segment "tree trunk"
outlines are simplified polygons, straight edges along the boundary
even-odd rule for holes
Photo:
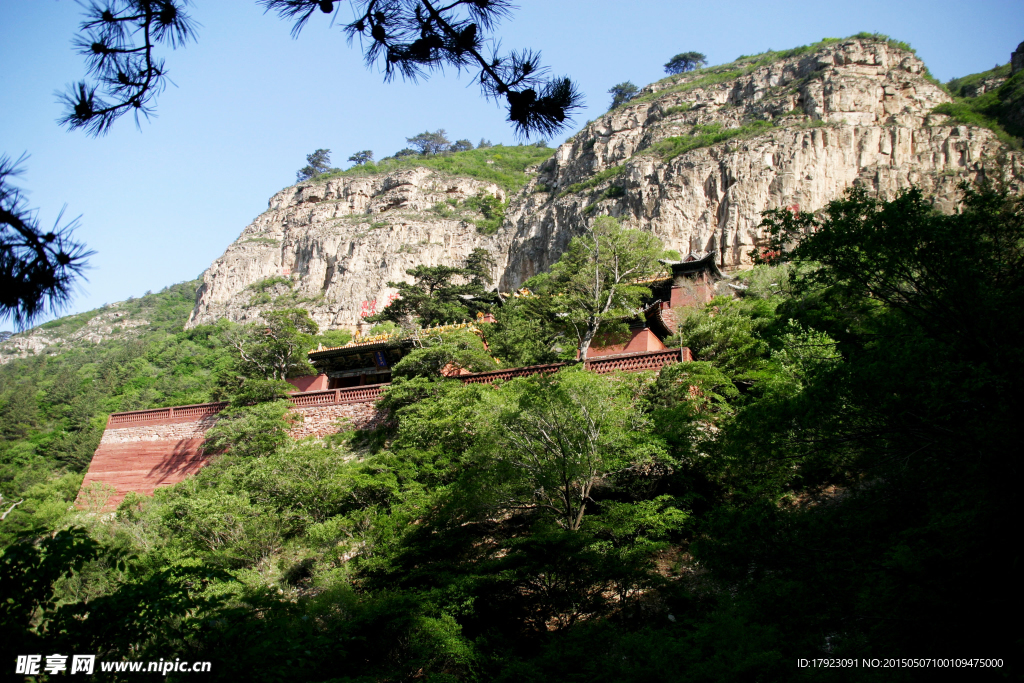
[[[588,319],[586,330],[580,344],[580,360],[585,362],[588,351],[592,341],[599,327],[599,319],[595,316]]]

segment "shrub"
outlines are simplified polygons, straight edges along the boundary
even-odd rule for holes
[[[710,146],[733,138],[753,136],[773,127],[772,123],[764,120],[756,120],[743,125],[737,128],[723,129],[720,123],[716,123],[695,126],[691,134],[687,136],[669,137],[654,144],[650,149],[654,152],[662,156],[665,161],[669,161],[679,155],[695,149]]]
[[[582,182],[573,184],[560,193],[560,198],[569,194],[578,193],[595,187],[610,179],[621,175],[625,169],[625,165],[619,165],[604,170],[596,174],[590,178]]]
[[[510,146],[498,145],[479,146],[475,149],[452,153],[422,156],[410,149],[408,155],[401,152],[391,157],[353,167],[344,171],[334,172],[317,177],[317,181],[338,177],[343,177],[384,174],[407,168],[420,167],[430,168],[456,176],[469,177],[497,184],[508,192],[515,192],[529,181],[525,170],[548,159],[554,150],[531,145]]]

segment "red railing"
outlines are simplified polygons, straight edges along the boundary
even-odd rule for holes
[[[346,388],[293,394],[290,399],[295,407],[345,404],[369,402],[377,399],[382,393],[387,384],[377,384]]]
[[[618,371],[634,372],[639,371],[660,369],[666,365],[684,360],[689,360],[689,349],[673,349],[669,350],[637,353],[627,355],[599,357],[586,362],[587,369],[599,374],[605,374]]]
[[[688,348],[641,352],[601,357],[586,361],[585,368],[599,374],[605,374],[618,371],[630,372],[660,369],[666,365],[684,360],[692,360]],[[566,366],[567,362],[555,364],[532,366],[466,375],[459,377],[465,383],[492,383],[498,380],[506,380],[540,374],[544,375],[553,373]]]
[[[617,371],[633,371],[656,370],[675,362],[693,360],[688,348],[635,353],[601,357],[586,361],[585,368],[599,374],[605,374]],[[108,420],[108,427],[123,426],[178,419],[184,420],[200,418],[218,413],[229,404],[221,402],[117,413],[111,414]],[[373,402],[382,395],[387,383],[338,389],[296,393],[289,397],[293,408]],[[556,363],[465,375],[459,378],[465,383],[490,383],[539,374],[543,375],[552,374],[568,364]]]
[[[111,414],[108,420],[108,426],[121,425],[129,425],[139,423],[177,419],[184,420],[216,414],[229,404],[223,402],[219,403],[196,404],[157,409],[117,413]]]
[[[566,365],[566,363],[557,363],[545,365],[530,366],[480,373],[475,373],[457,377],[465,383],[492,383],[499,380],[503,381],[515,378],[529,376],[539,374],[551,374],[557,371]]]

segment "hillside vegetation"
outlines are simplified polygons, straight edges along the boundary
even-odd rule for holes
[[[0,367],[0,495],[9,504],[24,497],[27,501],[12,512],[0,527],[0,538],[10,539],[13,534],[44,524],[50,511],[63,517],[99,442],[109,413],[213,401],[218,373],[230,366],[231,359],[225,336],[239,326],[226,322],[184,330],[200,281],[189,281],[119,304],[120,322],[129,332],[98,343],[72,340],[73,333],[107,309],[100,309],[44,323],[40,328],[66,336],[32,357],[12,360]],[[346,343],[349,333],[328,332],[318,339],[328,344]],[[50,500],[53,494],[62,504],[45,512],[41,501]],[[278,309],[293,303],[287,296],[275,304]]]
[[[554,150],[545,146],[529,145],[518,145],[514,146],[497,145],[473,150],[435,154],[421,154],[386,158],[379,161],[358,165],[343,171],[321,174],[314,182],[321,182],[332,178],[382,174],[407,168],[422,167],[429,168],[459,176],[464,176],[495,183],[511,193],[519,189],[529,180],[524,170],[544,161],[553,154]]]
[[[1012,149],[1019,150],[1024,148],[1024,70],[1013,75],[1008,64],[987,71],[954,79],[947,84],[947,88],[955,98],[954,102],[940,105],[934,109],[935,113],[947,115],[961,123],[987,128],[993,131],[1003,143]],[[1001,84],[984,92],[978,92],[983,84],[996,81],[1004,79]]]
[[[381,402],[393,419],[374,432],[342,434],[322,441],[259,440],[282,429],[282,411],[272,402],[254,405],[231,428],[238,445],[192,478],[146,499],[130,495],[111,518],[67,509],[75,482],[54,472],[4,524],[0,604],[4,657],[26,652],[95,652],[100,660],[211,660],[210,680],[293,681],[567,681],[916,680],[915,669],[799,668],[799,658],[994,657],[1003,663],[979,673],[1017,677],[1016,633],[992,617],[1018,598],[1015,469],[1024,302],[1024,200],[985,189],[969,192],[958,214],[939,215],[917,190],[883,204],[856,190],[816,215],[779,210],[764,215],[770,242],[756,257],[763,263],[742,276],[743,294],[684,313],[678,336],[696,358],[652,374],[597,376],[577,368],[489,387],[441,377],[437,371],[459,352],[492,362],[474,334],[410,354]],[[111,376],[106,405],[200,394],[210,368],[225,357],[213,329],[177,334],[170,326],[127,362],[111,360],[106,375],[72,364],[72,392]],[[4,426],[22,424],[11,415],[56,413],[47,365],[69,362],[58,356],[23,362],[3,376],[22,384],[21,414],[4,405]],[[544,314],[544,297],[520,297],[512,304],[504,344],[534,354],[534,338],[561,319]],[[5,453],[51,458],[33,444],[45,423],[37,416],[22,436],[9,432]]]

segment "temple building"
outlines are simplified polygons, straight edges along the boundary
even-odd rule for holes
[[[671,276],[658,278],[644,283],[651,287],[652,297],[634,320],[629,321],[629,332],[624,334],[598,334],[588,352],[588,358],[666,350],[665,340],[676,332],[678,323],[673,308],[702,306],[715,296],[718,283],[731,279],[718,268],[715,250],[703,255],[692,252],[679,262],[662,262],[671,269]],[[384,384],[391,382],[391,368],[419,344],[419,339],[427,335],[462,329],[482,334],[478,325],[494,321],[489,314],[474,323],[462,323],[418,330],[383,334],[370,337],[357,337],[345,346],[315,349],[308,354],[310,362],[321,373],[315,377],[303,377],[290,380],[300,392]]]
[[[403,331],[366,337],[358,336],[346,345],[327,348],[320,347],[308,353],[309,362],[321,373],[315,378],[295,378],[304,381],[305,387],[296,381],[290,380],[301,391],[344,388],[349,387],[382,384],[391,382],[391,368],[413,349],[420,346],[420,339],[425,336],[463,329],[481,335],[478,324],[467,322],[416,330],[411,332]],[[489,322],[486,316],[480,322]]]

